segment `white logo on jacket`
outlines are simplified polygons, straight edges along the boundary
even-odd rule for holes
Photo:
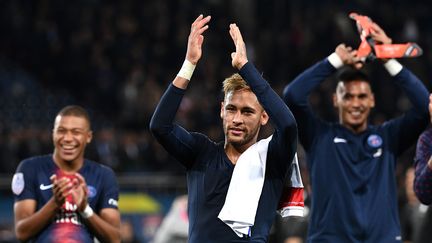
[[[343,138],[338,137],[334,137],[333,142],[336,143],[347,143],[347,140]]]

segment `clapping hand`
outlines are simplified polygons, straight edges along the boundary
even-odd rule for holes
[[[230,24],[230,28],[229,32],[232,39],[234,43],[236,49],[235,52],[231,53],[232,62],[232,66],[240,70],[243,66],[245,64],[248,62],[245,43],[244,42],[240,31],[236,24]]]

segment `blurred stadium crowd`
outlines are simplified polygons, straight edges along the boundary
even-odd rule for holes
[[[188,92],[177,118],[188,129],[202,132],[217,140],[222,138],[219,114],[221,81],[233,72],[229,56],[233,48],[228,32],[228,24],[236,21],[242,30],[250,57],[280,95],[284,86],[303,70],[330,54],[341,41],[357,48],[359,38],[354,22],[348,18],[348,13],[353,11],[369,16],[380,25],[395,42],[416,42],[425,50],[421,58],[400,61],[422,79],[429,89],[432,78],[432,18],[426,0],[401,1],[374,1],[370,0],[336,1],[269,0],[263,1],[229,0],[181,0],[177,1],[157,0],[144,1],[134,0],[111,1],[93,0],[33,0],[0,1],[0,174],[12,174],[20,160],[27,157],[52,152],[51,132],[54,116],[62,106],[74,103],[82,105],[91,112],[95,136],[86,157],[108,165],[118,173],[155,172],[182,173],[183,169],[153,140],[148,130],[149,119],[164,89],[177,73],[184,59],[190,23],[200,13],[213,15],[209,30],[206,34],[202,59],[196,69]],[[381,65],[372,62],[365,68],[372,78],[377,105],[372,116],[372,122],[376,123],[401,114],[410,104],[404,95],[389,81],[389,77]],[[311,98],[312,103],[323,118],[336,119],[329,103],[336,82],[326,82]],[[402,199],[404,172],[412,163],[413,151],[401,157],[400,180]],[[401,208],[407,200],[401,199]]]

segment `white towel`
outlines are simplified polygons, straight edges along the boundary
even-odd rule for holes
[[[254,224],[255,217],[258,204],[264,182],[268,144],[272,137],[271,135],[269,138],[261,140],[249,147],[246,151],[242,153],[238,159],[235,167],[233,173],[228,190],[224,205],[218,216],[222,221],[232,228],[235,233],[240,237],[244,235],[250,235],[250,229]]]
[[[268,145],[272,137],[271,135],[269,138],[260,140],[240,155],[235,166],[228,190],[224,205],[218,216],[226,224],[240,237],[244,235],[251,235],[250,229],[254,224],[255,217],[258,204],[261,195],[264,182],[265,174]],[[291,176],[290,185],[285,188],[279,203],[278,211],[283,217],[290,216],[303,216],[303,187],[296,153],[291,166]]]

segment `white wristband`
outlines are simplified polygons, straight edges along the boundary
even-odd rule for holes
[[[193,73],[196,65],[193,64],[186,59],[185,60],[177,76],[184,78],[188,80],[190,80]]]
[[[398,61],[394,59],[391,59],[384,63],[384,66],[387,70],[391,76],[395,76],[396,75],[401,71],[403,67]]]
[[[88,203],[85,208],[81,213],[80,211],[80,214],[82,217],[87,219],[88,218],[92,216],[93,216],[94,212],[90,206],[89,205]]]
[[[337,69],[341,68],[344,64],[342,60],[339,56],[338,54],[334,53],[332,53],[332,54],[328,56],[328,60],[333,67]]]

